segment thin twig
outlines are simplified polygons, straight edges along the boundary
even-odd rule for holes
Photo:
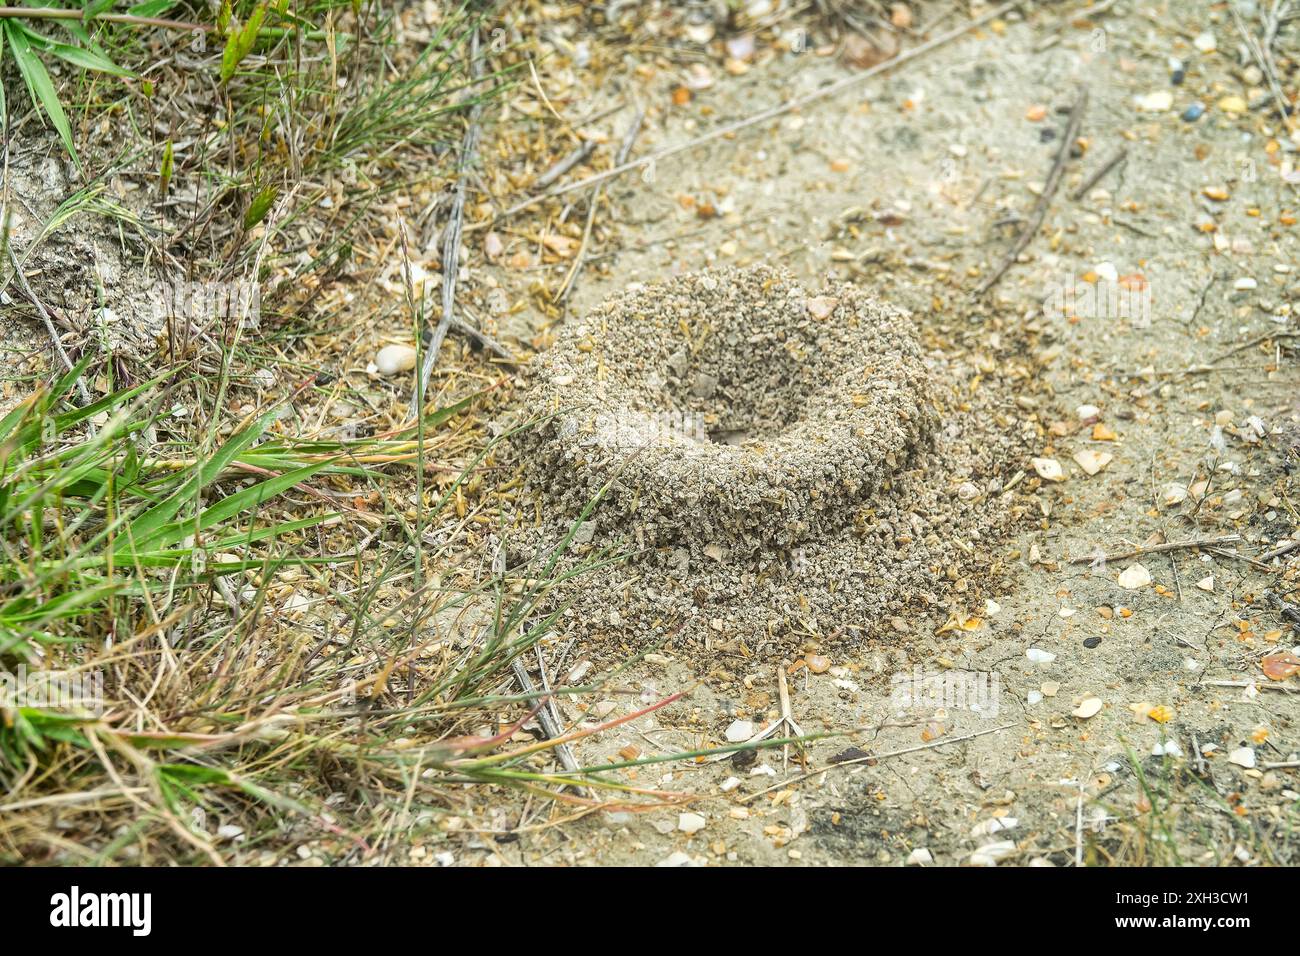
[[[1127,147],[1121,146],[1114,151],[1098,168],[1095,172],[1085,179],[1082,184],[1070,193],[1070,200],[1077,201],[1089,192],[1092,188],[1114,168],[1127,157]]]
[[[50,313],[32,289],[25,276],[22,267],[14,253],[12,245],[8,245],[8,249],[10,260],[14,268],[14,277],[23,293],[34,306],[44,322],[55,349],[64,364],[70,372],[75,366],[63,346]],[[76,384],[83,406],[90,404],[91,400],[88,390],[82,378],[78,377]]]
[[[454,318],[456,277],[458,273],[467,179],[470,165],[476,152],[479,135],[480,102],[476,102],[471,108],[457,164],[457,180],[450,218],[445,232],[442,253],[442,316],[430,339],[412,398],[412,414],[417,418],[422,414],[421,399],[425,395],[439,351]],[[483,75],[483,63],[480,54],[478,29],[471,34],[471,73],[476,83]]]
[[[514,354],[509,348],[486,333],[457,316],[453,316],[451,328],[468,336],[503,359],[512,364],[516,364],[516,358]]]
[[[798,736],[803,736],[802,731],[794,721],[785,668],[781,665],[777,665],[777,671],[781,718]],[[789,743],[783,745],[783,770],[788,769]]]
[[[1252,681],[1235,681],[1214,680],[1203,682],[1207,686],[1243,689],[1254,687],[1259,690],[1271,690],[1283,693],[1296,693],[1299,692],[1283,684]]]
[[[1259,556],[1258,560],[1265,563],[1290,553],[1300,547],[1300,537],[1295,540],[1291,541],[1286,544],[1276,548]]]
[[[1192,734],[1191,739],[1193,750],[1199,774],[1203,777],[1208,777],[1209,773],[1204,756],[1201,745],[1197,736]]]
[[[1279,82],[1276,67],[1273,60],[1271,47],[1276,34],[1277,25],[1275,20],[1271,23],[1266,19],[1263,45],[1248,29],[1237,8],[1235,0],[1230,0],[1229,6],[1235,23],[1243,39],[1248,50],[1264,75],[1278,111],[1279,118],[1285,123],[1288,117],[1288,105]],[[1280,4],[1274,4],[1273,14],[1276,18]]]
[[[1264,334],[1231,349],[1209,360],[1209,364],[1215,364],[1222,360],[1270,340],[1276,339],[1300,337],[1300,331],[1275,331]]]
[[[590,201],[582,238],[578,252],[556,300],[563,303],[574,287],[577,277],[585,261],[597,208],[606,188],[603,183],[597,186]],[[639,110],[633,119],[619,149],[615,162],[616,166],[624,164],[628,159],[645,116],[645,110]]]
[[[972,298],[980,297],[996,284],[1012,266],[1040,229],[1062,177],[1072,149],[1077,138],[1088,99],[1088,90],[1082,87],[1071,110],[1065,133],[1046,182],[1029,219],[1001,264],[972,294]]]
[[[777,789],[792,786],[827,771],[867,762],[877,761],[961,742],[990,734],[1001,732],[1011,728],[1014,724],[1008,724],[947,739],[942,738],[923,744],[875,755],[869,755],[826,765],[807,772],[790,780],[775,784],[765,789],[741,798],[738,802],[744,803]]]
[[[1225,559],[1243,561],[1260,570],[1271,572],[1275,570],[1257,559],[1237,552],[1215,547],[1210,547],[1206,550],[1212,554]]]
[[[1238,542],[1242,536],[1235,534],[1220,537],[1191,539],[1178,542],[1168,542],[1128,551],[1104,555],[1102,559],[1107,563],[1120,561],[1135,557],[1189,548],[1209,547]],[[1091,563],[1098,560],[1096,554],[1072,559],[1069,564]]]
[[[1270,590],[1264,592],[1266,598],[1277,608],[1280,615],[1294,627],[1300,629],[1300,607],[1283,599]]]
[[[192,32],[210,32],[216,28],[213,24],[186,22],[175,20],[109,12],[87,15],[84,10],[75,8],[6,7],[0,7],[0,19],[46,19],[111,22],[140,27],[146,26]]]
[[[494,221],[505,219],[546,200],[610,180],[630,171],[653,166],[659,161],[767,121],[837,94],[913,60],[1002,16],[1020,5],[1019,0],[1012,0],[946,32],[857,74],[843,79],[810,93],[717,128],[697,138],[658,150],[633,162],[623,163],[611,169],[524,200],[501,213]]]
[[[1083,825],[1083,808],[1085,793],[1083,782],[1080,780],[1078,797],[1076,808],[1075,858],[1074,862],[1076,867],[1083,867],[1083,843],[1082,839]]]
[[[546,738],[552,740],[562,738],[565,733],[554,710],[554,702],[548,692],[544,692],[542,699],[543,703],[538,712],[539,723]],[[516,657],[512,662],[512,669],[523,693],[531,698],[537,695],[538,691],[520,658]],[[566,772],[572,773],[578,771],[579,765],[568,742],[561,742],[555,746],[556,753]]]
[[[597,145],[595,141],[589,140],[584,142],[578,148],[559,160],[539,176],[533,186],[540,189],[548,187],[575,166],[584,161],[595,149]]]

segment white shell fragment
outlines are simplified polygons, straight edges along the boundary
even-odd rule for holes
[[[1120,587],[1131,590],[1140,589],[1146,587],[1152,583],[1152,577],[1148,569],[1140,563],[1136,563],[1121,571],[1117,580]]]
[[[402,345],[390,345],[381,349],[375,357],[374,364],[379,374],[386,377],[413,370],[416,360],[416,350],[410,346]]]

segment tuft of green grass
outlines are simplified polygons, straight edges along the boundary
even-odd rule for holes
[[[36,12],[19,11],[15,14],[0,18],[0,67],[7,49],[12,57],[29,93],[33,107],[46,116],[57,131],[69,155],[80,164],[72,133],[72,128],[42,57],[47,56],[58,58],[78,68],[128,78],[134,75],[112,61],[92,38],[81,21],[70,17],[56,20],[75,42],[69,43],[54,39],[29,24],[38,18]],[[0,88],[0,123],[8,123],[8,105]],[[88,19],[94,19],[94,9],[85,10]],[[99,1],[93,7],[102,8],[106,5]],[[55,8],[56,12],[74,12]]]
[[[160,419],[166,393],[162,377],[114,392],[82,408],[64,407],[91,360],[89,354],[71,371],[0,418],[0,536],[6,559],[0,569],[0,658],[33,659],[40,645],[67,639],[66,626],[110,611],[117,596],[145,597],[162,588],[173,591],[253,566],[248,562],[209,561],[209,556],[235,547],[274,542],[277,536],[300,532],[332,515],[241,529],[242,520],[285,491],[334,464],[328,457],[302,464],[283,453],[273,460],[283,471],[210,501],[204,500],[227,470],[238,464],[267,429],[273,413],[267,413],[230,436],[205,460],[191,462],[179,468],[165,467],[142,452],[144,436]]]
[[[377,563],[359,544],[338,554],[304,541],[349,517],[334,507],[298,507],[281,500],[290,491],[332,504],[329,484],[386,481],[407,469],[430,470],[429,453],[453,438],[478,397],[463,398],[388,436],[351,442],[305,441],[269,434],[274,407],[228,431],[207,456],[156,455],[147,437],[163,425],[180,384],[163,375],[75,408],[70,401],[89,359],[0,417],[0,671],[24,667],[98,677],[103,697],[98,708],[0,700],[0,860],[102,862],[223,860],[210,821],[234,819],[260,839],[300,828],[332,839],[340,859],[363,859],[380,852],[372,827],[392,835],[397,804],[438,818],[462,787],[517,790],[571,805],[575,812],[674,803],[680,795],[640,787],[614,774],[632,764],[584,767],[576,775],[545,768],[554,748],[615,727],[638,714],[521,745],[516,736],[543,704],[543,695],[513,689],[510,665],[549,636],[562,612],[548,597],[563,579],[620,559],[602,551],[562,576],[555,573],[563,548],[526,565],[457,581],[411,572],[428,558],[420,528],[457,520],[460,491],[513,432],[482,443],[467,465],[434,493],[406,548]],[[336,591],[337,614],[325,618],[324,630],[285,617],[285,579]],[[345,777],[355,798],[345,830],[325,798]],[[408,530],[404,515],[387,514],[380,526]],[[446,636],[458,626],[478,635],[463,645]],[[49,806],[59,806],[63,830],[47,829]],[[598,503],[594,500],[572,527],[566,546]],[[119,821],[111,839],[99,833],[98,821]],[[590,692],[591,686],[555,688],[554,694]],[[673,704],[677,693],[642,712]]]
[[[1235,865],[1240,851],[1271,865],[1294,865],[1296,857],[1295,833],[1300,812],[1300,801],[1295,802],[1279,817],[1258,819],[1239,793],[1225,792],[1213,777],[1224,772],[1207,759],[1205,776],[1193,770],[1192,757],[1170,755],[1142,757],[1121,737],[1127,760],[1128,775],[1110,786],[1109,791],[1088,801],[1104,811],[1106,824],[1097,832],[1086,826],[1082,834],[1085,865],[1138,866]]]
[[[120,357],[87,349],[71,371],[37,390],[0,418],[0,676],[18,669],[95,677],[103,691],[96,707],[0,700],[0,862],[178,863],[289,856],[303,844],[333,862],[393,860],[413,838],[446,839],[443,823],[522,796],[580,813],[678,803],[682,795],[636,786],[633,769],[670,756],[556,769],[555,748],[607,731],[638,714],[538,740],[531,727],[548,694],[518,688],[513,665],[549,653],[556,683],[550,694],[620,693],[609,675],[580,687],[564,686],[556,586],[621,558],[607,549],[561,570],[560,557],[599,501],[590,502],[559,549],[518,568],[475,560],[499,514],[489,515],[503,442],[480,419],[500,382],[450,369],[411,423],[395,419],[376,437],[332,440],[321,399],[350,401],[369,427],[392,413],[371,384],[344,373],[327,386],[316,355],[301,346],[325,327],[338,338],[338,316],[312,310],[323,290],[347,277],[353,241],[370,240],[393,193],[454,172],[447,161],[469,108],[505,88],[511,67],[470,70],[469,38],[495,15],[463,5],[439,11],[438,27],[418,53],[396,43],[392,12],[343,0],[237,1],[216,13],[199,56],[213,74],[149,65],[154,27],[129,18],[168,13],[169,3],[119,15],[97,0],[82,23],[113,63],[130,64],[144,80],[110,85],[115,101],[79,74],[64,80],[85,94],[79,130],[99,108],[131,135],[98,176],[60,206],[35,241],[13,255],[20,268],[41,240],[82,212],[111,218],[175,257],[189,279],[267,283],[257,334],[229,315],[163,349],[142,381],[116,388]],[[158,170],[153,216],[116,207],[103,186],[113,174]],[[252,412],[252,372],[269,366],[300,383]],[[210,108],[196,115],[175,109],[205,97]],[[181,218],[168,215],[167,198],[187,202]],[[673,705],[673,693],[640,713]]]

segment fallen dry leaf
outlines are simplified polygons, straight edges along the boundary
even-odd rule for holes
[[[1300,671],[1300,658],[1290,652],[1280,652],[1264,657],[1260,663],[1261,669],[1270,680],[1277,681],[1283,681]]]

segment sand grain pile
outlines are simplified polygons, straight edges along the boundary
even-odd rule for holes
[[[860,640],[912,605],[934,606],[969,590],[967,579],[983,562],[986,541],[1006,530],[1010,497],[1000,497],[1004,460],[1014,442],[972,430],[970,418],[945,412],[947,392],[970,371],[951,368],[922,353],[911,318],[847,282],[811,294],[786,274],[763,266],[695,274],[627,289],[564,330],[554,348],[536,362],[526,409],[543,417],[519,443],[529,485],[512,544],[515,564],[555,548],[584,507],[603,489],[603,497],[565,554],[570,567],[604,546],[629,553],[627,562],[573,579],[555,590],[551,600],[569,603],[564,626],[587,636],[606,635],[627,646],[666,638],[710,647],[740,641],[749,651],[790,641]]]

